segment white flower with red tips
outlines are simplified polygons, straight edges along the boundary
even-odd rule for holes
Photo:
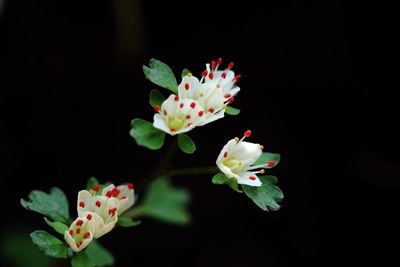
[[[87,247],[94,238],[95,226],[93,216],[98,216],[93,213],[88,212],[85,217],[78,217],[64,233],[64,238],[74,252],[78,252],[82,250]]]
[[[264,169],[258,170],[259,169],[267,166],[271,166],[269,162],[260,165],[252,166],[260,157],[262,153],[263,146],[259,144],[242,141],[251,135],[251,131],[249,129],[240,140],[236,137],[228,142],[223,148],[217,159],[216,163],[219,169],[229,178],[237,179],[237,183],[253,186],[261,186],[261,182],[257,176],[258,173],[264,173]]]
[[[163,102],[161,106],[154,106],[155,111],[158,112],[154,116],[153,126],[171,135],[181,134],[189,131],[198,125],[201,119],[205,113],[202,107],[195,101],[191,99],[183,99],[176,95],[172,94]]]
[[[220,57],[217,61],[212,61],[211,64],[206,64],[206,70],[202,73],[202,77],[200,80],[189,73],[187,76],[183,77],[182,81],[178,87],[179,96],[183,99],[189,99],[197,101],[199,105],[201,105],[205,113],[198,125],[201,126],[224,117],[225,108],[227,104],[231,104],[234,100],[234,95],[240,91],[240,87],[234,87],[241,75],[236,76],[231,69],[234,63],[230,63],[224,71],[219,71],[218,68],[222,61]]]
[[[101,195],[104,196],[111,198],[116,198],[118,201],[117,210],[120,215],[130,208],[133,205],[134,201],[134,185],[131,183],[127,185],[121,185],[116,187],[112,184],[111,184],[103,189]]]

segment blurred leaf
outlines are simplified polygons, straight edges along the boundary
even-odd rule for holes
[[[143,201],[140,207],[142,215],[148,216],[164,222],[176,224],[188,224],[190,221],[190,215],[186,209],[190,199],[190,195],[187,190],[174,188],[167,177],[160,177],[152,182],[149,186]]]
[[[160,61],[153,58],[149,62],[149,67],[145,66],[143,66],[143,70],[146,77],[148,79],[155,84],[161,87],[168,89],[174,93],[177,94],[177,90],[178,86],[176,79],[172,71],[168,65]]]
[[[262,167],[268,169],[275,167],[280,161],[280,154],[265,152],[263,152],[259,159],[254,163],[254,165],[258,165],[263,164],[270,162],[274,162],[275,163],[271,166],[268,166]]]
[[[95,265],[88,256],[85,251],[80,251],[73,256],[71,260],[71,265],[74,267],[94,267]]]
[[[44,215],[56,221],[61,222],[65,224],[69,224],[69,208],[68,201],[65,195],[59,188],[54,187],[50,189],[50,194],[40,191],[34,190],[28,195],[29,201],[22,199],[20,201],[22,206],[28,210],[34,211]]]
[[[117,224],[122,227],[133,227],[138,225],[142,222],[138,221],[135,221],[130,218],[124,217],[118,217],[118,219]]]
[[[194,141],[186,134],[179,134],[178,137],[178,145],[181,150],[185,153],[189,154],[193,154],[195,152],[196,148]]]
[[[259,178],[263,184],[259,187],[244,185],[242,185],[243,190],[250,199],[252,199],[255,204],[265,211],[267,211],[270,209],[274,211],[279,210],[280,206],[277,202],[282,201],[284,197],[282,192],[279,187],[275,185],[277,182],[277,178],[274,176],[260,176]]]
[[[48,225],[52,227],[54,230],[62,235],[64,235],[64,232],[70,228],[66,225],[60,222],[55,221],[53,222],[52,222],[45,217],[44,218],[44,219]]]
[[[57,238],[45,231],[39,230],[32,232],[30,235],[33,242],[45,255],[54,257],[59,258],[67,258],[68,252],[68,247],[66,243]]]
[[[149,102],[152,107],[157,106],[161,106],[165,99],[164,95],[157,89],[153,89],[150,91],[149,98]]]
[[[29,232],[24,229],[16,228],[12,226],[8,226],[6,231],[2,231],[0,234],[2,236],[1,243],[0,252],[0,256],[2,260],[3,266],[28,267],[48,267],[52,265],[55,261],[53,258],[46,256],[41,252],[34,246],[32,246],[32,242],[29,236]],[[8,261],[6,265],[4,261]],[[6,228],[4,226],[3,230]]]
[[[87,182],[86,190],[87,189],[88,190],[93,189],[94,186],[99,185],[100,185],[99,180],[98,182],[97,178],[94,177],[90,177]]]
[[[229,115],[238,115],[240,113],[240,109],[229,106],[227,106],[225,110],[225,113]]]
[[[156,150],[161,148],[163,146],[165,137],[165,133],[162,131],[153,127],[152,123],[141,119],[133,119],[131,123],[131,129],[130,134],[136,141],[139,146],[147,147],[152,150]]]
[[[186,76],[190,73],[192,73],[186,68],[184,68],[181,73],[181,76],[182,78]]]
[[[225,184],[229,186],[232,189],[237,192],[242,193],[242,192],[239,188],[237,181],[237,179],[233,178],[229,178],[222,173],[218,173],[214,175],[212,179],[212,183],[217,184]]]
[[[87,255],[94,264],[99,267],[111,265],[115,264],[114,263],[114,259],[113,255],[96,240],[93,240],[89,246],[85,249],[85,251]]]

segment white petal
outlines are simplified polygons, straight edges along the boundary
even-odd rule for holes
[[[107,192],[112,191],[115,187],[115,185],[113,184],[111,184],[106,187],[104,187],[101,193],[101,196],[106,196],[107,194]]]
[[[177,107],[177,101],[175,101],[175,99],[176,95],[172,94],[162,103],[161,108],[162,111],[166,110],[168,116],[175,116],[175,114]]]
[[[91,193],[89,191],[85,190],[81,190],[78,194],[77,208],[78,214],[81,212],[89,210],[92,210],[93,206],[93,197]],[[82,202],[84,203],[84,207],[81,207],[80,204]]]
[[[232,172],[230,168],[226,166],[222,163],[221,162],[217,162],[217,165],[218,167],[221,171],[223,173],[228,177],[230,178],[234,178],[239,179],[240,177],[240,176]]]
[[[260,150],[260,145],[258,144],[242,141],[237,144],[232,151],[232,156],[236,159],[241,161],[245,161],[250,165],[257,161],[257,159],[261,156],[262,152],[261,148]]]
[[[121,185],[116,188],[120,190],[120,193],[118,197],[119,201],[118,206],[118,214],[120,214],[120,215],[127,210],[133,205],[134,201],[134,191],[133,189],[129,189],[128,186],[124,185]],[[125,197],[124,199],[120,199],[123,197]]]
[[[78,248],[74,238],[70,235],[68,229],[64,234],[64,238],[67,243],[72,249],[74,252],[78,252],[82,250],[84,248]]]
[[[115,215],[113,218],[113,220],[108,222],[107,224],[99,224],[97,229],[96,227],[95,238],[98,238],[106,234],[112,230],[115,226],[117,221],[118,221],[118,215]]]
[[[154,127],[167,133],[173,135],[170,130],[165,123],[165,122],[162,116],[158,113],[157,112],[154,116],[154,120],[153,125]]]
[[[184,78],[183,76],[182,82],[179,84],[178,89],[179,97],[183,99],[194,99],[193,97],[198,90],[200,83],[198,79],[194,76],[185,76]],[[188,89],[186,89],[186,84],[188,85]]]
[[[228,153],[228,156],[231,156],[229,155],[234,147],[235,147],[237,143],[234,139],[230,139],[227,144],[223,147],[217,159],[217,165],[218,163],[218,162],[222,162],[224,160],[224,156],[225,152]]]
[[[240,88],[238,87],[236,87],[231,90],[225,91],[226,93],[232,95],[230,96],[235,96],[240,90]]]
[[[209,113],[199,122],[198,126],[203,126],[216,120],[223,118],[225,113],[225,110],[222,110],[216,113],[212,113],[214,114]]]
[[[258,187],[262,185],[261,181],[259,179],[256,175],[255,173],[250,172],[246,172],[242,174],[241,173],[239,180],[238,178],[238,183],[241,184],[249,185],[250,186],[254,186]],[[251,177],[255,178],[254,180],[249,178]]]

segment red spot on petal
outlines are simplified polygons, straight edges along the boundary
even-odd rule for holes
[[[268,161],[267,163],[269,167],[271,167],[275,165],[275,162],[273,161]]]
[[[252,180],[256,180],[256,177],[252,176],[250,176],[249,179]]]
[[[214,73],[212,72],[210,72],[208,76],[211,80],[214,78]]]
[[[153,109],[157,112],[159,112],[161,108],[159,105],[155,105],[154,107],[153,105]]]
[[[235,63],[231,62],[229,63],[227,68],[230,69],[232,69],[234,65],[234,64]]]
[[[112,191],[112,195],[111,193],[112,197],[117,197],[120,192],[121,191],[116,188],[113,188]]]
[[[69,230],[69,234],[72,235],[73,235],[73,230],[71,230],[73,229]]]
[[[96,201],[95,205],[98,207],[100,207],[101,206],[101,202],[100,201]]]
[[[222,155],[226,158],[228,156],[228,152],[224,152],[224,155]]]
[[[112,195],[112,190],[111,190],[107,192],[106,195],[107,197],[111,197]]]
[[[167,112],[168,111],[164,110],[163,113],[166,117],[167,116]]]
[[[82,220],[78,220],[76,223],[76,226],[80,226],[84,223],[83,222]]]
[[[224,71],[221,75],[222,78],[225,79],[227,75],[226,71],[225,73]]]
[[[129,183],[127,186],[129,190],[132,190],[134,188],[134,184],[133,183]]]
[[[76,231],[77,234],[80,234],[81,230],[80,228],[77,228]]]
[[[244,134],[244,136],[249,137],[251,134],[252,133],[251,130],[247,130]]]
[[[180,106],[180,108],[183,108],[184,107],[184,103],[181,103]]]
[[[185,115],[187,116],[184,118],[189,119],[191,118],[191,115]]]
[[[204,77],[208,75],[208,71],[206,70],[204,70],[201,75],[202,76]]]
[[[115,208],[111,208],[113,209],[109,209],[108,213],[110,214],[108,215],[114,216],[116,214],[116,210],[118,209]]]
[[[208,111],[212,113],[216,110],[213,108],[209,108]]]
[[[174,98],[175,101],[179,101],[179,96],[177,94]]]
[[[90,233],[89,232],[85,232],[87,233],[84,233],[83,238],[85,238],[85,239],[90,237]]]
[[[189,90],[190,86],[187,82],[184,86],[186,90]]]
[[[120,200],[126,199],[128,197],[124,196],[123,197],[122,196]]]
[[[88,220],[91,220],[92,219],[92,215],[90,214],[88,214],[87,217]]]
[[[193,125],[193,123],[188,123],[187,126],[189,127]]]
[[[82,245],[80,243],[76,243],[77,248],[78,248]]]
[[[190,105],[191,108],[195,108],[196,107],[196,103],[194,102],[193,101]]]
[[[223,97],[228,98],[232,97],[231,96],[231,94],[227,94]]]
[[[171,132],[175,132],[177,130],[175,128],[171,128],[170,130]]]
[[[79,204],[80,207],[83,208],[85,207],[85,202],[81,201]]]
[[[235,97],[232,97],[227,100],[229,104],[233,103],[235,99],[233,98]]]
[[[199,111],[198,113],[198,117],[199,115],[200,117],[204,115],[204,111]]]
[[[100,185],[95,185],[93,188],[94,191],[97,192],[100,190]]]

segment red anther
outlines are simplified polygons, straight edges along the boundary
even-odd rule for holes
[[[110,215],[114,216],[116,212],[116,208],[113,208],[108,211],[109,215]]]
[[[133,183],[129,183],[127,186],[129,190],[132,190],[134,188],[134,184]]]
[[[191,108],[195,108],[196,104],[195,102],[192,102],[190,105]]]
[[[223,158],[224,156],[225,158],[228,156],[228,152],[224,152]]]
[[[69,230],[69,234],[72,235],[73,235],[73,230],[71,230],[73,229]]]
[[[221,65],[222,61],[222,58],[218,58],[217,61],[217,65]]]
[[[227,68],[230,69],[232,69],[234,65],[234,64],[235,63],[231,62],[229,63]]]
[[[221,75],[222,78],[225,79],[227,75],[226,71],[225,73],[224,71]]]
[[[203,112],[202,110],[198,112],[198,116],[201,116],[199,117],[203,116],[204,112],[204,110]]]
[[[81,246],[83,242],[84,241],[80,241],[79,244],[79,246]]]
[[[76,231],[77,234],[80,234],[81,230],[80,228],[77,228]]]
[[[126,199],[128,197],[124,196],[123,197],[122,196],[120,200]]]
[[[90,237],[90,233],[89,232],[85,232],[87,233],[84,233],[83,238],[85,238],[85,239]]]
[[[232,104],[234,101],[235,100],[234,97],[232,97],[227,100],[229,104]]]
[[[88,220],[91,220],[92,219],[92,215],[90,214],[88,214],[87,217]]]
[[[95,205],[98,207],[100,207],[101,206],[101,202],[100,201],[96,201]]]
[[[167,116],[167,112],[168,111],[164,110],[163,113],[166,117]]]
[[[80,207],[83,208],[85,207],[85,202],[81,201],[79,204]]]
[[[110,198],[112,195],[112,191],[111,190],[107,192],[106,195],[106,196]]]
[[[186,90],[189,90],[190,86],[187,82],[184,86]]]
[[[208,111],[212,113],[216,110],[213,108],[209,108]]]
[[[206,70],[204,70],[201,75],[202,76],[204,77],[208,75],[208,71]]]
[[[249,137],[251,134],[252,133],[251,130],[247,130],[244,134],[245,137]]]
[[[250,176],[249,179],[252,180],[256,180],[256,177],[252,176]]]
[[[77,248],[78,248],[82,245],[80,243],[76,243]]]
[[[231,94],[227,94],[223,97],[227,98],[231,97]]]
[[[189,127],[193,125],[193,123],[188,123],[187,126]]]
[[[235,76],[232,80],[234,83],[236,83],[239,79],[241,76],[242,75],[239,75]]]
[[[183,108],[184,107],[184,103],[180,103],[180,108]]]
[[[275,165],[275,162],[273,161],[268,161],[267,163],[269,167],[271,167]]]
[[[100,190],[100,185],[95,185],[93,188],[94,191],[97,192]]]
[[[153,109],[157,112],[159,112],[161,108],[159,105],[155,105],[154,107],[153,105]]]
[[[211,80],[214,78],[214,73],[212,72],[210,72],[208,76]]]
[[[179,96],[177,94],[174,98],[175,101],[179,101]]]
[[[84,223],[83,222],[82,220],[78,220],[76,223],[76,226],[80,226]]]
[[[175,128],[171,128],[170,130],[171,132],[175,132],[177,130]]]
[[[121,191],[116,188],[113,188],[112,191],[112,195],[113,197],[117,197],[120,192]]]
[[[187,116],[184,118],[189,119],[191,118],[191,115],[185,115]]]
[[[215,60],[212,60],[211,64],[211,68],[214,69],[215,68],[217,64]]]

